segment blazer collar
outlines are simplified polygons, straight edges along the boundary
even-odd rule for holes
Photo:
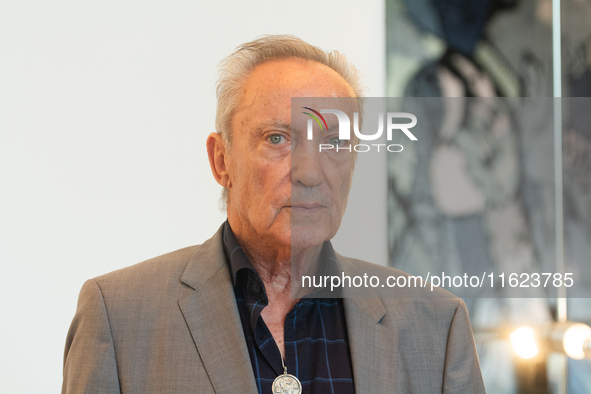
[[[387,312],[383,302],[373,290],[369,289],[363,289],[364,293],[360,294],[359,292],[352,294],[358,296],[344,299],[345,315],[354,377],[355,389],[357,393],[389,393],[396,392],[398,348],[398,332],[387,324],[386,316]],[[338,260],[345,275],[354,276],[363,276],[365,272],[352,260],[336,254]],[[388,318],[393,319],[393,315]]]
[[[227,267],[221,239],[223,230],[223,224],[216,232],[213,237],[209,239],[199,246],[187,265],[181,277],[181,281],[192,288],[197,289],[209,280],[219,271]]]
[[[216,392],[221,393],[258,393],[235,298],[229,271],[224,255],[221,237],[222,226],[214,236],[199,247],[185,268],[181,281],[193,290],[182,296],[178,302],[204,365]]]

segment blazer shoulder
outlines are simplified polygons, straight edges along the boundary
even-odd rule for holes
[[[194,255],[197,253],[201,245],[195,245],[164,254],[136,264],[93,278],[93,279],[104,294],[127,292],[142,291],[159,288],[176,283],[180,283],[180,278],[186,266]]]

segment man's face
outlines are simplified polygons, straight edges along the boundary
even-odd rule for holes
[[[244,83],[239,108],[233,118],[231,144],[226,156],[226,163],[229,181],[228,218],[232,227],[240,238],[251,238],[263,247],[278,248],[295,248],[294,252],[302,248],[318,245],[334,236],[340,225],[347,201],[355,160],[354,153],[344,152],[319,152],[318,145],[338,136],[338,129],[333,127],[331,132],[322,134],[315,129],[315,138],[311,142],[306,139],[307,116],[302,114],[292,123],[291,97],[353,97],[352,90],[343,78],[327,66],[314,62],[289,59],[269,62],[258,66]],[[322,99],[316,99],[310,105],[322,108]]]

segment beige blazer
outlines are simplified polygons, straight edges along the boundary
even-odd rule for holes
[[[221,394],[258,393],[235,300],[232,283],[223,250],[220,228],[216,234],[202,245],[182,249],[87,281],[82,288],[76,313],[66,339],[62,393],[216,393]],[[390,393],[485,393],[470,324],[464,303],[459,298],[427,299],[421,298],[395,299],[345,299],[344,303],[356,393]],[[368,263],[338,256],[346,274],[360,269],[367,271],[377,267]]]

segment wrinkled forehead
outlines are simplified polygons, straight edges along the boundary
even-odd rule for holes
[[[233,135],[238,136],[248,134],[260,134],[260,128],[273,128],[280,125],[280,129],[292,133],[298,130],[303,131],[306,126],[306,117],[294,116],[305,111],[314,112],[301,108],[306,107],[319,111],[323,109],[336,107],[347,112],[352,120],[357,104],[357,99],[352,97],[353,91],[343,77],[325,65],[316,62],[288,59],[279,61],[273,61],[257,66],[244,82],[240,94],[238,106],[232,121]],[[330,122],[337,123],[337,118],[329,114],[325,119],[327,124]],[[299,98],[305,98],[304,105],[299,105]],[[293,103],[297,98],[298,104]]]
[[[251,108],[255,105],[264,106],[270,110],[283,108],[285,111],[289,111],[292,97],[354,97],[353,90],[341,75],[327,66],[313,61],[304,61],[297,59],[282,59],[284,60],[271,61],[257,66],[245,80],[242,85],[239,109]]]

